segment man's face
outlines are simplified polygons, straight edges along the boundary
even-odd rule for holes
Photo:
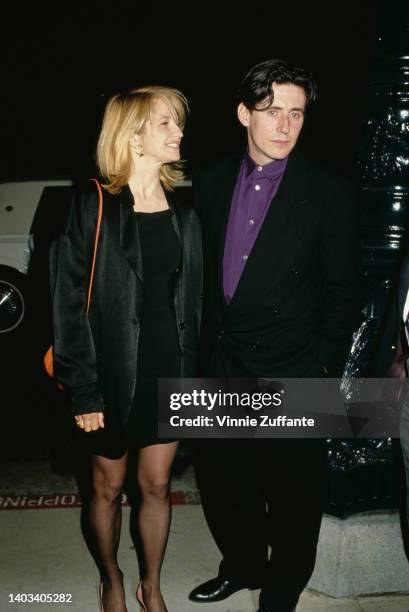
[[[242,102],[238,107],[238,117],[243,126],[247,128],[249,154],[256,163],[263,165],[273,160],[279,160],[287,157],[294,147],[297,141],[303,125],[306,102],[306,96],[303,88],[293,84],[280,84],[272,83],[272,89],[275,96],[271,106],[263,109],[263,102],[257,106],[263,110],[249,111]]]

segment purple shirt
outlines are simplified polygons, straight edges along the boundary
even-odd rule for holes
[[[226,233],[223,262],[223,283],[225,299],[228,304],[234,294],[248,258],[254,245],[267,213],[271,202],[276,194],[287,164],[288,158],[281,160],[275,160],[263,166],[256,164],[247,153],[243,158],[233,195]]]

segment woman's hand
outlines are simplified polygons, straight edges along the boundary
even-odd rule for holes
[[[78,427],[82,429],[86,432],[95,431],[100,428],[104,428],[104,414],[101,412],[93,412],[95,413],[84,414],[75,416],[76,423]]]

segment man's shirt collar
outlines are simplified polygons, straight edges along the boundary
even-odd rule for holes
[[[267,164],[263,165],[257,164],[246,151],[244,158],[244,170],[246,179],[252,175],[256,178],[262,176],[266,177],[271,182],[276,181],[284,171],[288,161],[288,156],[281,160],[273,160]]]

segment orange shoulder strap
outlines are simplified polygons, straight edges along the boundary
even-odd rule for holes
[[[88,314],[90,306],[93,284],[95,268],[97,251],[103,210],[103,195],[101,186],[97,179],[89,179],[95,182],[98,190],[99,197],[98,216],[96,228],[96,232],[94,246],[92,264],[89,284],[87,302],[86,313]]]

